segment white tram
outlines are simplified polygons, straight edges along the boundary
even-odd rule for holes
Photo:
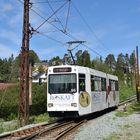
[[[85,67],[73,65],[63,65],[59,66],[53,66],[49,67],[48,71],[47,94],[47,110],[50,116],[63,117],[76,117],[89,114],[95,112],[111,107],[115,107],[118,106],[119,102],[118,80],[118,77],[113,75],[108,74],[100,71]]]

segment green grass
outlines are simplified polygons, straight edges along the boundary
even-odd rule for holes
[[[48,113],[43,113],[45,114],[35,115],[30,117],[29,119],[29,123],[34,123],[47,122],[45,121],[49,122],[55,119],[56,118],[49,117]]]
[[[49,113],[45,113],[43,114],[30,116],[29,119],[29,124],[34,124],[42,122],[50,122],[54,120],[55,118],[50,117],[52,118],[50,118],[48,114]],[[12,123],[12,126],[11,123],[7,124],[6,125],[7,121],[6,123],[3,119],[0,119],[0,133],[6,132],[9,131],[15,130],[19,128],[18,123],[14,122],[16,123]]]
[[[118,140],[120,138],[114,133],[112,133],[112,134],[102,140]]]
[[[124,101],[128,98],[132,96],[136,95],[135,87],[133,87],[126,85],[125,84],[120,82],[119,87],[120,91],[119,89],[120,97],[120,101]]]
[[[115,115],[118,117],[125,117],[130,115],[134,113],[135,112],[136,112],[140,114],[140,103],[136,102],[135,102],[131,104],[126,107],[126,111],[117,111]]]

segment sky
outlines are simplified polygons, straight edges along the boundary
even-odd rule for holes
[[[96,57],[102,56],[104,58],[109,54],[113,54],[117,58],[118,54],[122,53],[127,54],[125,53],[131,54],[135,47],[140,45],[140,0],[70,0],[29,0],[32,4],[30,7],[30,24],[33,29],[39,29],[30,37],[30,44],[29,48],[35,51],[38,55],[41,60],[48,60],[53,57],[58,56],[62,59],[67,50],[69,46],[71,49],[75,48],[72,53],[74,53],[81,49],[86,50],[90,53],[92,59]],[[23,0],[1,0],[0,7],[0,58],[9,58],[13,53],[15,58],[20,52],[22,40],[23,12]],[[80,45],[76,47],[79,44],[74,44],[70,46],[65,42],[77,40],[86,41],[84,45]],[[48,21],[39,28],[38,28],[44,21],[46,19],[56,10],[63,5],[64,5],[62,9],[58,10]],[[64,33],[65,29],[67,31]]]

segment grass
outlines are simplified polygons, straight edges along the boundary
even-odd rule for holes
[[[30,124],[33,123],[38,123],[48,121],[49,122],[55,119],[56,118],[50,118],[48,114],[49,113],[43,113],[45,114],[41,114],[36,116],[37,115],[32,116],[29,118],[29,122]]]
[[[0,133],[6,132],[18,129],[19,127],[17,121],[13,122],[14,121],[10,121],[9,123],[4,121],[3,119],[0,119]],[[30,116],[29,119],[29,124],[34,124],[42,122],[49,122],[54,120],[56,118],[50,118],[48,114],[49,113],[45,113],[43,114]]]
[[[140,115],[140,103],[136,102],[135,102],[131,104],[126,107],[126,111],[117,111],[115,115],[118,117],[126,117],[134,113],[135,112],[139,113]]]
[[[118,140],[120,138],[114,133],[112,133],[112,134],[102,140]]]
[[[131,125],[129,124],[123,125],[125,126],[120,126],[119,130],[116,132],[114,132],[108,136],[103,139],[104,140],[138,140],[140,137],[139,128],[140,130],[140,122],[136,122],[138,123],[132,123]]]
[[[128,98],[133,96],[136,95],[135,92],[136,94],[135,87],[130,86],[126,85],[125,84],[120,82],[119,86],[120,88],[120,92],[119,90],[120,96],[120,102],[123,101],[124,101]]]

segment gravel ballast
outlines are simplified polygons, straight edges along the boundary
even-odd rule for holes
[[[126,117],[118,117],[115,115],[115,111],[114,111],[99,117],[99,118],[88,121],[84,126],[80,128],[72,138],[72,139],[77,140],[104,140],[112,135],[117,135],[117,138],[115,139],[128,140],[140,140],[140,133],[138,132],[140,129],[140,114],[135,113]]]

